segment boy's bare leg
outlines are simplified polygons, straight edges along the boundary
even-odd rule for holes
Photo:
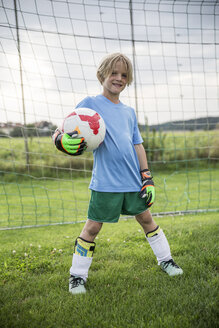
[[[145,233],[146,234],[151,231],[155,230],[157,226],[157,225],[153,219],[151,214],[149,210],[146,210],[146,211],[140,214],[136,215],[136,219],[138,222],[142,227]]]
[[[90,242],[93,242],[100,230],[101,230],[103,223],[98,222],[94,221],[88,219],[85,224],[81,233],[79,237],[80,237]]]

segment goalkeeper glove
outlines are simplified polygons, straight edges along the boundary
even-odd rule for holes
[[[143,169],[145,170],[140,171],[142,180],[142,187],[140,192],[140,196],[141,198],[145,198],[146,204],[149,208],[150,207],[153,205],[155,198],[155,190],[154,183],[152,179],[153,178],[150,171],[147,169]]]
[[[77,138],[78,136],[78,132],[76,131],[74,131],[70,133],[62,133],[58,130],[60,133],[57,135],[55,135],[54,143],[55,143],[57,149],[69,155],[74,156],[80,155],[86,150],[87,146],[87,145],[84,138],[83,137],[79,138]]]

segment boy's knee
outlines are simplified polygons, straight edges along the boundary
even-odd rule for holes
[[[149,210],[146,210],[146,211],[137,215],[136,216],[136,220],[141,224],[149,224],[151,223],[153,219],[151,214]]]
[[[94,221],[88,220],[85,225],[83,231],[85,233],[92,237],[95,237],[99,232],[102,226],[102,223],[101,223]]]

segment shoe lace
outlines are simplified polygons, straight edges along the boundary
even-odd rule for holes
[[[79,285],[83,285],[85,284],[84,280],[80,277],[76,277],[72,276],[70,281],[71,287],[72,288],[78,287]]]
[[[172,260],[174,259],[170,259],[170,260],[164,262],[163,266],[165,270],[169,265],[173,265],[171,266],[178,268],[180,267]]]

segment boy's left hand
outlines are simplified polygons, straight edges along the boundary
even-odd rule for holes
[[[150,171],[147,169],[140,171],[141,175],[142,181],[142,187],[140,192],[140,196],[141,198],[145,198],[146,204],[149,208],[150,207],[153,205],[155,198],[155,190],[154,183],[152,179],[153,178]]]

